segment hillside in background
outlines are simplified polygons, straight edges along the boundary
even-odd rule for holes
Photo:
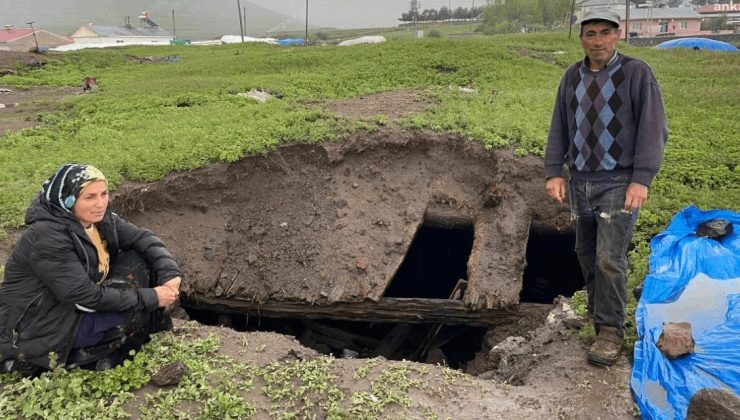
[[[200,39],[214,38],[226,34],[239,34],[240,30],[236,2],[221,0],[202,2],[194,0],[132,0],[125,3],[109,0],[80,0],[65,2],[0,0],[0,10],[3,10],[1,25],[14,25],[18,27],[26,27],[28,21],[34,21],[34,26],[63,35],[69,35],[80,26],[90,23],[101,25],[123,25],[125,15],[130,17],[132,25],[138,25],[138,17],[143,10],[148,10],[152,20],[168,31],[173,31],[172,10],[175,9],[175,22],[177,35],[181,38]],[[296,30],[304,26],[305,22],[246,1],[241,1],[247,12],[247,34],[253,36],[262,36],[272,32]]]

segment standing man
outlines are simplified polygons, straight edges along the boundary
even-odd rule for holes
[[[628,268],[626,253],[638,212],[646,201],[650,184],[659,170],[668,133],[661,91],[650,67],[643,61],[622,55],[615,50],[621,34],[619,15],[611,11],[594,9],[588,12],[581,21],[580,41],[586,57],[567,69],[558,89],[545,155],[546,192],[558,203],[566,198],[566,182],[563,176],[563,163],[569,167],[569,190],[571,209],[576,221],[576,250],[585,280],[589,313],[593,318],[598,337],[588,352],[588,361],[601,366],[611,366],[617,361],[623,344]]]

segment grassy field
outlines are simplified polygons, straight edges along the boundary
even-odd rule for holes
[[[463,40],[443,38],[412,41],[405,30],[387,44],[341,48],[330,47],[284,48],[268,45],[238,45],[203,47],[139,47],[69,53],[40,70],[2,78],[2,83],[23,87],[38,85],[77,86],[83,76],[96,76],[101,86],[97,94],[71,97],[57,113],[36,115],[45,125],[0,137],[0,228],[21,226],[25,208],[44,180],[63,162],[74,161],[96,164],[117,184],[125,178],[156,181],[172,171],[198,168],[216,161],[234,161],[245,155],[265,153],[283,142],[339,141],[358,129],[373,130],[386,121],[382,116],[369,116],[367,120],[353,123],[323,112],[319,102],[411,87],[425,92],[435,105],[428,112],[399,121],[404,129],[423,129],[452,132],[490,147],[513,147],[521,154],[542,154],[557,84],[566,66],[582,57],[577,42],[562,34],[485,37]],[[671,133],[663,167],[653,186],[647,207],[640,214],[631,257],[631,284],[644,278],[649,252],[649,237],[663,228],[674,212],[692,203],[704,208],[740,209],[740,143],[737,120],[740,91],[740,54],[644,49],[621,46],[622,51],[651,63],[663,88]],[[22,402],[33,396],[35,407],[56,412],[97,404],[93,398],[139,388],[143,359],[136,359],[132,365],[102,376],[84,372],[69,374],[58,372],[33,385],[14,381],[0,412],[34,414]],[[261,104],[235,95],[256,88],[282,94],[282,99]],[[141,64],[129,56],[179,55],[180,63]],[[79,396],[67,384],[87,382],[91,383]],[[477,94],[460,95],[457,86],[473,87]],[[242,415],[253,408],[240,406],[231,408]],[[451,73],[438,72],[438,67],[457,69]],[[69,390],[57,397],[55,389]],[[156,347],[148,350],[158,358]]]
[[[381,118],[353,124],[324,113],[317,102],[403,88],[422,89],[439,104],[425,114],[402,121],[402,126],[452,132],[494,148],[512,145],[521,153],[542,154],[555,91],[564,66],[580,58],[579,45],[560,34],[477,38],[466,40],[433,39],[397,41],[371,46],[288,48],[266,45],[237,45],[206,47],[142,47],[70,53],[42,69],[19,76],[5,76],[2,83],[20,86],[41,85],[77,85],[84,75],[97,75],[101,88],[97,94],[71,98],[60,113],[37,115],[47,125],[6,135],[0,141],[0,227],[20,226],[24,209],[43,179],[64,161],[82,161],[96,164],[117,183],[124,177],[140,180],[158,179],[171,171],[197,168],[217,160],[235,160],[246,154],[264,153],[282,142],[309,142],[340,139],[356,129],[369,128]],[[671,213],[689,204],[739,209],[740,143],[737,137],[736,98],[740,96],[740,55],[676,50],[661,51],[623,46],[623,51],[651,63],[663,87],[670,128],[670,139],[663,168],[651,192],[651,199],[639,222],[648,235],[666,222]],[[233,95],[256,87],[284,95],[283,99],[261,104]],[[141,64],[127,56],[179,55],[181,62],[170,64]],[[473,86],[477,95],[459,95],[456,86]],[[454,73],[439,73],[438,66],[457,69]],[[522,57],[520,48],[537,52]]]
[[[59,113],[36,115],[45,125],[0,137],[0,227],[21,226],[25,208],[45,178],[62,163],[72,161],[95,163],[111,178],[114,185],[123,179],[156,180],[173,171],[194,169],[215,161],[234,161],[245,155],[265,153],[282,142],[337,141],[359,129],[372,130],[387,120],[381,116],[369,116],[367,121],[350,122],[321,111],[321,101],[407,88],[421,89],[437,104],[427,112],[399,121],[405,129],[426,129],[452,132],[490,147],[514,147],[519,153],[542,155],[555,92],[564,67],[582,57],[576,38],[568,40],[566,34],[539,34],[453,39],[396,40],[384,44],[349,47],[281,47],[270,45],[231,45],[204,47],[137,47],[69,53],[39,70],[3,78],[3,83],[21,87],[37,85],[76,86],[85,75],[99,78],[100,92],[70,98]],[[651,190],[650,199],[641,214],[635,236],[634,279],[643,278],[649,237],[664,227],[674,212],[692,203],[703,208],[740,209],[740,141],[737,129],[737,99],[740,95],[740,54],[661,50],[620,45],[621,51],[647,61],[654,69],[663,89],[671,134],[662,169]],[[264,89],[281,95],[283,99],[260,103],[234,95],[252,89]],[[179,55],[180,63],[141,64],[130,56],[158,56]],[[457,86],[473,87],[477,94],[460,95]],[[437,71],[441,67],[457,70],[451,73]]]

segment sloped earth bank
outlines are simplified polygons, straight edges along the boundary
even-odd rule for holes
[[[469,285],[463,299],[470,308],[515,308],[519,302],[528,234],[533,224],[560,232],[570,229],[568,207],[554,204],[544,195],[541,158],[515,156],[510,150],[486,150],[480,145],[447,135],[392,131],[361,135],[342,143],[286,145],[264,156],[246,158],[233,164],[216,164],[197,171],[170,175],[162,182],[142,185],[129,183],[116,192],[114,207],[129,220],[158,232],[185,268],[184,302],[203,296],[262,302],[291,301],[314,305],[381,299],[426,217],[431,213],[472,219],[475,237],[467,264]],[[547,313],[489,330],[476,357],[465,368],[472,375],[456,382],[448,393],[411,389],[411,407],[388,406],[385,418],[421,418],[432,412],[440,418],[632,418],[632,406],[628,385],[630,366],[624,358],[612,369],[595,368],[585,363],[585,344],[562,327],[562,309],[546,320]],[[265,333],[240,333],[225,328],[203,327],[203,331],[216,331],[226,345],[219,350],[237,358],[258,359],[257,364],[293,357],[296,353],[317,355],[290,337]],[[369,379],[357,380],[353,373],[365,360],[337,359],[331,365],[346,396],[371,387]],[[438,366],[413,364],[431,369],[431,389],[443,382],[444,373]],[[262,354],[232,348],[243,337]],[[381,360],[374,369],[391,368],[396,362]]]
[[[250,157],[231,164],[216,164],[197,171],[171,175],[162,182],[144,185],[129,184],[116,192],[113,207],[125,217],[160,234],[186,270],[184,294],[246,299],[253,301],[282,300],[318,304],[381,299],[421,225],[430,212],[471,220],[475,235],[467,266],[468,287],[463,299],[471,308],[513,308],[519,301],[527,240],[532,222],[561,231],[569,226],[569,210],[546,199],[543,187],[541,158],[515,156],[508,150],[485,151],[481,145],[445,135],[416,132],[381,132],[336,143],[287,145],[261,157]]]
[[[518,343],[499,353],[501,369],[477,377],[457,373],[441,366],[408,362],[396,362],[383,359],[333,359],[301,346],[293,337],[267,332],[238,332],[227,328],[205,326],[189,327],[181,321],[176,322],[175,335],[192,342],[211,336],[218,337],[220,348],[208,356],[210,361],[224,355],[253,369],[279,365],[293,372],[295,379],[283,378],[293,386],[280,395],[281,386],[276,385],[275,378],[282,375],[256,375],[243,391],[232,391],[257,409],[248,417],[258,419],[281,418],[281,414],[299,411],[305,405],[289,396],[306,390],[301,387],[314,379],[322,381],[323,396],[308,397],[314,406],[295,418],[326,418],[326,410],[317,407],[326,402],[328,390],[336,387],[337,405],[347,418],[422,419],[634,419],[628,385],[630,366],[623,356],[613,368],[605,369],[589,366],[585,360],[585,347],[576,335],[562,329],[562,312],[556,307],[548,321],[533,329],[526,325],[519,325],[513,336],[503,341]],[[142,407],[150,407],[165,399],[161,395],[149,403],[145,398],[155,396],[161,389],[151,384],[135,392],[136,398],[124,407],[135,418],[144,417]],[[176,410],[197,418],[204,410],[204,400],[176,404]],[[214,386],[224,379],[239,388],[243,386],[242,375],[235,374],[226,378],[215,376],[209,379]],[[175,388],[165,387],[163,392],[172,392]],[[516,376],[515,385],[507,380]]]

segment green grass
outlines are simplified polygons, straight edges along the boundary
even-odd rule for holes
[[[0,374],[0,417],[6,419],[15,418],[42,419],[106,419],[129,418],[131,413],[138,411],[142,418],[177,418],[236,419],[251,418],[258,414],[281,419],[298,419],[319,417],[316,413],[324,413],[327,419],[380,419],[391,409],[403,411],[411,405],[410,391],[424,389],[431,395],[445,396],[460,384],[466,384],[462,373],[443,368],[439,373],[432,373],[428,367],[407,362],[389,362],[381,368],[377,359],[368,359],[361,368],[363,385],[355,387],[353,392],[341,388],[338,376],[342,369],[330,356],[304,360],[279,360],[262,367],[219,353],[220,343],[217,336],[201,337],[196,334],[197,324],[187,323],[180,326],[177,337],[170,332],[157,334],[133,359],[114,369],[101,372],[55,369],[32,380],[20,378],[18,374]],[[177,386],[167,388],[141,389],[160,368],[175,362],[183,362],[189,370]],[[242,353],[257,351],[244,340]],[[256,400],[269,402],[257,407]]]
[[[542,154],[556,86],[565,66],[581,57],[578,45],[561,34],[485,37],[466,40],[435,39],[396,41],[384,44],[352,47],[285,48],[267,45],[238,45],[207,47],[138,47],[69,53],[42,69],[19,76],[6,76],[2,82],[22,86],[37,85],[76,86],[84,75],[97,76],[101,87],[99,93],[71,98],[59,114],[36,116],[47,124],[0,137],[0,227],[20,226],[24,209],[43,179],[64,161],[94,162],[117,183],[125,177],[138,180],[159,179],[171,171],[194,169],[219,160],[235,160],[245,155],[264,153],[284,142],[310,142],[341,139],[359,126],[323,112],[317,102],[397,89],[414,88],[422,90],[439,104],[426,113],[400,121],[404,127],[453,132],[492,147],[515,146],[520,153]],[[651,198],[640,219],[636,238],[642,241],[660,229],[672,213],[692,202],[702,207],[739,208],[740,150],[735,127],[740,59],[737,54],[698,53],[694,51],[641,49],[624,46],[623,50],[652,64],[663,87],[671,134],[663,168],[651,191]],[[233,95],[256,87],[283,94],[284,99],[261,104]],[[152,65],[126,60],[127,56],[175,55],[181,56],[181,63]],[[547,55],[558,50],[563,55],[551,55],[558,65],[517,54],[521,47]],[[468,85],[478,90],[476,95],[459,95],[454,88]],[[457,69],[455,73],[443,74],[435,69],[440,65]]]

